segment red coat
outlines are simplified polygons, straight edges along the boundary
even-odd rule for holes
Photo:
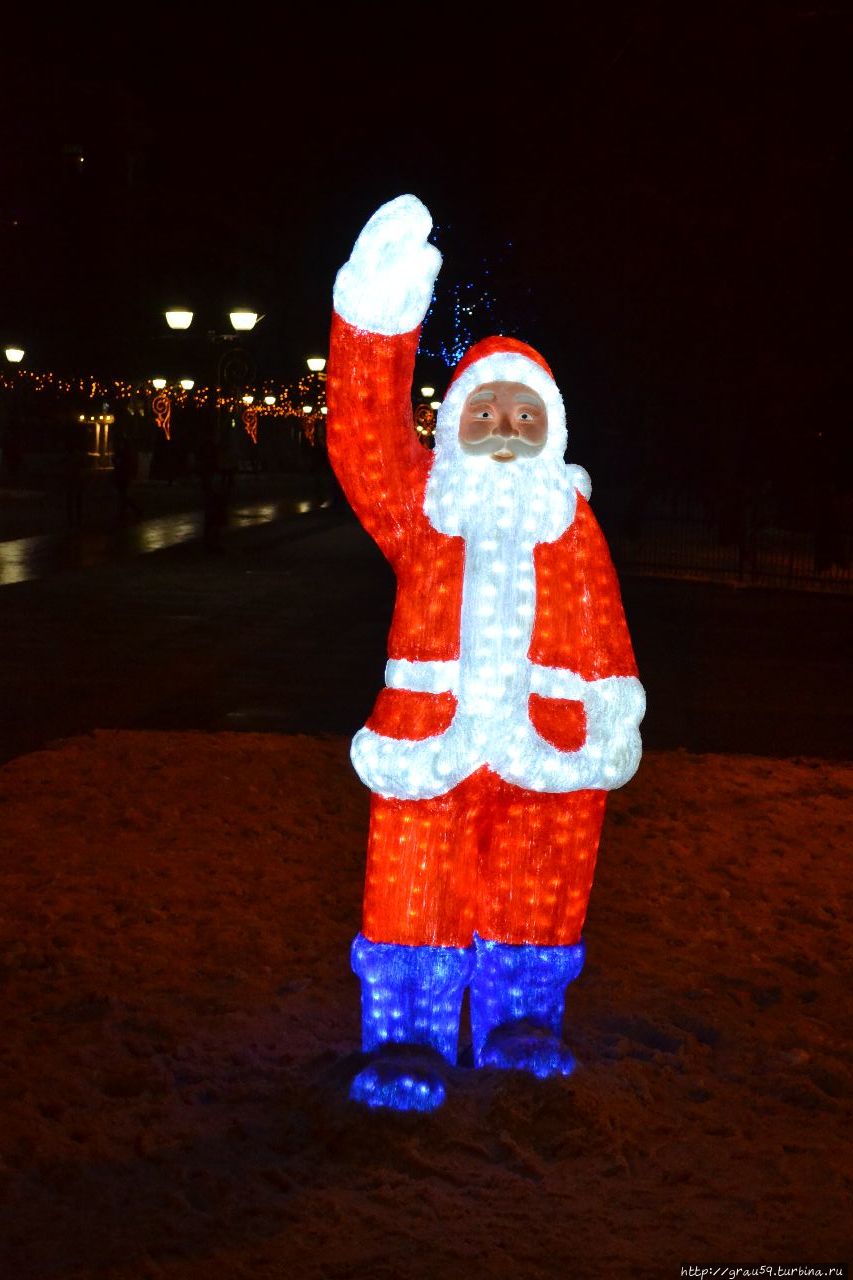
[[[388,337],[357,330],[335,315],[332,327],[327,388],[329,457],[354,511],[393,567],[399,583],[388,645],[390,686],[380,693],[360,742],[385,763],[376,769],[364,761],[358,735],[353,749],[356,766],[372,789],[403,796],[434,795],[442,780],[425,781],[413,762],[426,759],[415,744],[438,743],[458,716],[458,666],[462,657],[461,626],[466,560],[465,538],[438,532],[424,511],[424,496],[434,456],[416,439],[410,395],[419,331]],[[535,574],[535,605],[526,660],[531,675],[527,693],[528,739],[549,745],[544,753],[577,753],[589,738],[590,707],[578,690],[616,691],[619,699],[637,684],[637,671],[617,581],[605,540],[585,498],[578,492],[572,522],[554,542],[539,542],[532,551]],[[506,779],[541,790],[573,790],[564,768],[551,764],[551,779],[529,768]],[[449,787],[490,758],[474,760],[461,741],[450,751],[450,767],[440,770]],[[408,773],[390,767],[389,740],[409,745]],[[578,781],[585,786],[594,785],[587,770]],[[440,756],[443,748],[432,745],[433,755]]]

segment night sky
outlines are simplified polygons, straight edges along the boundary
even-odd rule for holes
[[[451,298],[493,300],[468,319],[472,339],[507,330],[535,343],[552,363],[567,404],[577,459],[598,466],[604,456],[683,477],[724,467],[791,486],[847,462],[850,169],[850,8],[844,3],[568,5],[561,29],[538,24],[502,32],[482,14],[468,25],[424,9],[405,13],[407,32],[384,10],[355,10],[344,26],[331,8],[295,16],[210,18],[206,32],[188,19],[138,14],[132,31],[103,29],[77,11],[58,28],[21,30],[4,48],[0,208],[0,336],[26,346],[29,366],[141,379],[176,356],[160,315],[167,304],[183,300],[196,310],[199,329],[222,326],[231,304],[251,305],[266,315],[254,338],[260,375],[292,382],[310,352],[325,349],[332,280],[357,231],[378,203],[410,189],[429,204],[446,264],[422,343],[433,353],[454,343]],[[440,388],[448,370],[424,359]]]

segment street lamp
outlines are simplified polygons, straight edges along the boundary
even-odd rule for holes
[[[170,309],[165,312],[166,321],[170,329],[175,330],[186,330],[191,326],[194,314],[192,311],[181,309]]]
[[[212,388],[215,412],[218,417],[217,395],[223,389],[234,391],[245,385],[252,368],[251,362],[244,350],[235,344],[238,335],[252,330],[263,317],[249,308],[237,307],[228,313],[233,332],[224,334],[210,329],[206,336],[212,344],[228,344],[219,357],[216,367],[216,384]],[[171,307],[164,312],[167,325],[172,331],[188,331],[192,325],[195,313],[187,308]],[[187,379],[180,381],[185,390],[191,390],[194,383]],[[230,383],[229,387],[225,387],[224,383]]]
[[[306,358],[306,364],[310,374],[305,392],[317,405],[317,412],[323,412],[325,407],[325,384],[327,375],[324,371],[327,363],[326,358],[317,355]],[[308,414],[315,412],[314,403],[310,405],[303,405],[303,413]]]
[[[235,308],[229,312],[229,319],[234,332],[245,332],[253,330],[262,316],[249,308]],[[191,327],[194,317],[194,311],[182,308],[169,308],[164,313],[167,324],[170,329],[184,331]]]
[[[11,363],[20,363],[23,359],[25,353],[24,350],[19,347],[13,346],[7,346],[5,349],[5,355],[7,360]]]
[[[421,396],[428,401],[434,397],[435,393],[435,387],[427,385],[421,387],[420,390]]]
[[[195,383],[194,379],[188,378],[184,378],[180,380],[180,385],[182,389],[188,392],[194,389]]]
[[[229,312],[229,319],[235,331],[252,331],[260,318],[257,313],[248,309],[238,308]]]
[[[167,379],[159,377],[151,379],[153,388],[158,391],[164,390],[167,386]]]

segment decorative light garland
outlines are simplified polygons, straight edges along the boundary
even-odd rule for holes
[[[152,398],[152,410],[155,416],[156,425],[163,431],[166,440],[170,440],[171,401],[166,391],[160,391]]]
[[[258,409],[248,406],[242,412],[242,420],[246,431],[253,444],[257,444],[258,426]]]
[[[154,395],[151,380],[141,383],[117,379],[105,380],[90,376],[68,377],[51,372],[42,372],[25,369],[0,370],[0,389],[10,391],[22,388],[38,394],[52,394],[58,396],[84,396],[90,400],[129,401]],[[266,417],[292,417],[313,422],[318,419],[324,406],[318,405],[309,415],[302,412],[306,397],[319,398],[314,375],[305,375],[293,386],[273,386],[267,382],[260,388],[250,388],[253,399],[262,401],[255,411]],[[216,407],[238,414],[244,409],[243,392],[225,396],[220,389],[200,385],[188,390],[176,383],[167,389],[173,405],[198,409],[206,408],[215,394]]]

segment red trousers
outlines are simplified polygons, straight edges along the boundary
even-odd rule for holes
[[[484,767],[446,794],[430,800],[413,801],[389,799],[373,794],[364,903],[363,934],[372,941],[412,945],[469,946],[475,931],[485,939],[514,944],[571,945],[579,941],[589,899],[607,792],[594,790],[555,794],[536,793],[512,786]]]

